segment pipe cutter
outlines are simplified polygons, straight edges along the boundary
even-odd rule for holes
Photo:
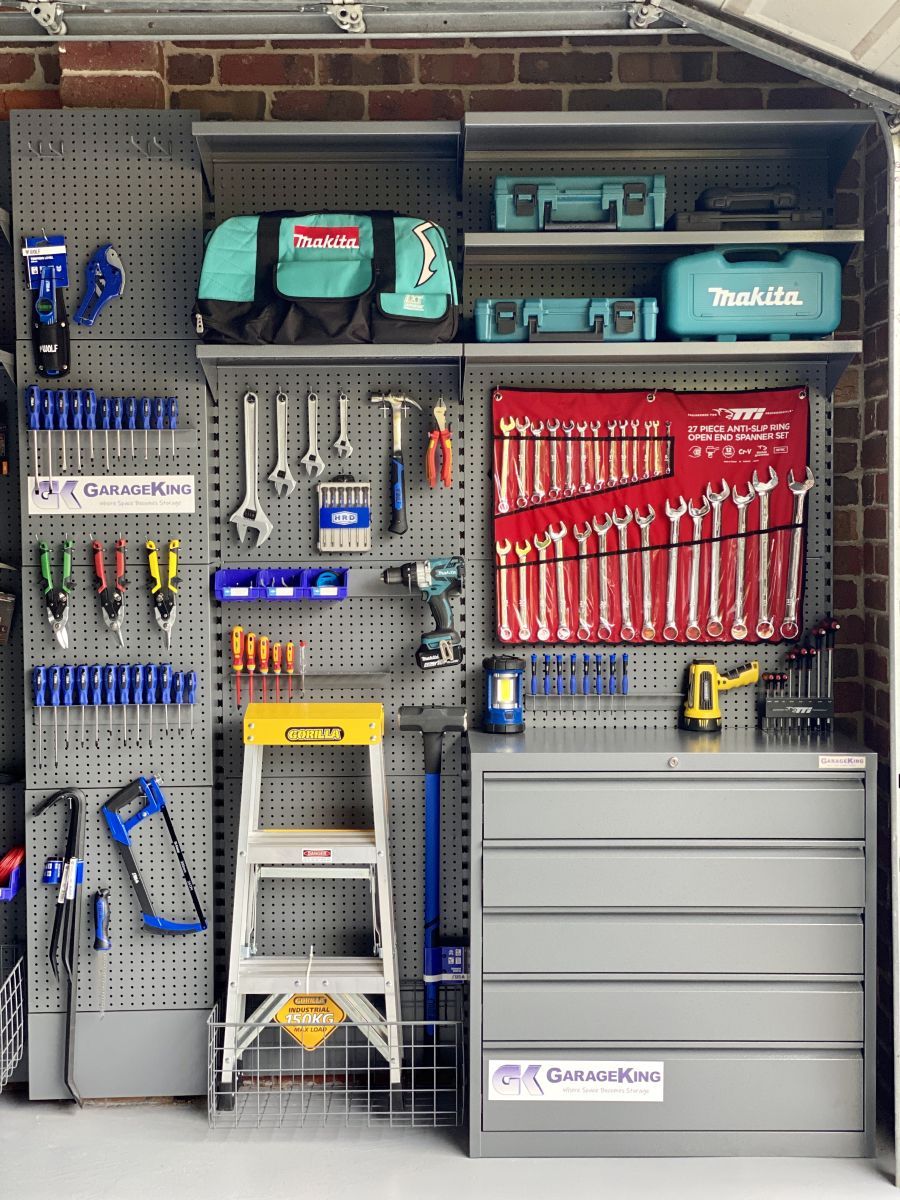
[[[121,297],[125,288],[125,274],[121,259],[114,247],[107,243],[98,247],[91,256],[86,267],[87,290],[74,316],[74,321],[81,326],[93,326],[105,306],[114,299]]]

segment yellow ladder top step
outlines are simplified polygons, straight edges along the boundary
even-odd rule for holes
[[[248,706],[245,712],[243,730],[244,744],[290,746],[315,745],[370,745],[382,743],[384,733],[384,706],[376,703],[304,703],[271,704],[255,703]]]

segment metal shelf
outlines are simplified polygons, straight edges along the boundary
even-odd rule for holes
[[[362,366],[371,364],[430,365],[461,364],[464,347],[461,343],[432,344],[363,344],[331,343],[320,345],[283,346],[279,345],[198,345],[196,349],[198,363],[202,368],[214,400],[218,404],[219,390],[219,369],[229,367],[260,368],[301,368],[323,364]]]
[[[520,265],[577,261],[581,263],[623,262],[636,258],[650,262],[666,262],[688,252],[728,245],[766,246],[770,245],[801,246],[835,256],[845,265],[856,247],[864,242],[864,233],[862,229],[758,230],[618,232],[604,233],[553,232],[517,233],[467,233],[464,237],[465,264],[473,267],[514,262]]]
[[[832,392],[841,376],[854,357],[862,353],[862,341],[853,339],[823,339],[817,340],[713,342],[689,341],[684,342],[538,343],[465,343],[465,360],[474,363],[492,363],[508,366],[530,363],[554,364],[559,363],[605,366],[634,363],[646,366],[704,364],[724,366],[747,363],[820,363],[826,366],[827,392]]]

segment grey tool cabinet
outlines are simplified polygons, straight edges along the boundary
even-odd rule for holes
[[[746,730],[708,737],[665,731],[627,733],[540,730],[505,738],[472,733],[470,1147],[473,1156],[572,1155],[864,1155],[871,1152],[874,1121],[875,757],[839,741],[783,745]],[[565,1087],[567,1073],[611,1072],[614,1080],[589,1099],[581,1082]],[[652,1077],[646,1092],[619,1084]]]

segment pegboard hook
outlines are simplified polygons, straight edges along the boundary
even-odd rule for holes
[[[129,138],[129,144],[135,148],[139,153],[148,158],[164,158],[169,159],[172,157],[170,148],[163,144],[155,134],[149,138],[146,143],[142,143],[137,140],[133,134]]]
[[[53,141],[47,141],[45,150],[45,143],[38,141],[37,150],[31,142],[27,142],[27,148],[32,155],[39,157],[51,157],[64,158],[64,143],[60,141],[57,149]]]

